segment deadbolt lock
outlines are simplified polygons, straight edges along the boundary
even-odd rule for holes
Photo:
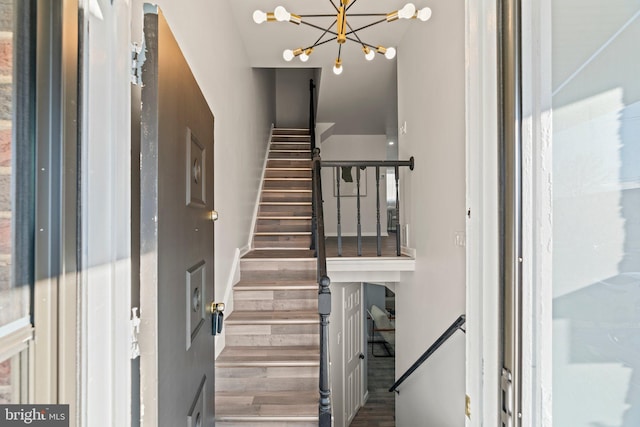
[[[215,302],[213,301],[209,303],[208,310],[209,314],[221,313],[224,312],[225,308],[225,304],[220,302]]]
[[[218,212],[216,210],[212,210],[210,213],[210,220],[215,222],[216,221],[218,220],[219,216]]]
[[[208,310],[211,315],[211,332],[214,337],[222,332],[225,304],[223,303],[217,303],[212,301],[208,306]]]

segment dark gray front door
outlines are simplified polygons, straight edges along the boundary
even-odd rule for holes
[[[142,69],[141,179],[140,231],[141,324],[140,333],[141,361],[141,417],[143,426],[212,426],[214,422],[214,344],[207,304],[213,298],[214,278],[213,223],[210,218],[213,207],[213,158],[214,118],[162,13],[154,7],[145,6],[144,29],[146,56]]]

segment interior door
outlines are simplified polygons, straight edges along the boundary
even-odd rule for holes
[[[155,6],[145,5],[144,22],[145,59],[142,69],[140,252],[141,321],[139,341],[141,354],[140,365],[141,426],[214,426],[214,343],[207,306],[214,294],[214,233],[211,213],[213,209],[213,153],[214,119],[189,67],[163,15]]]
[[[356,283],[343,288],[344,313],[344,322],[345,378],[345,418],[347,421],[345,425],[349,425],[357,413],[362,403],[362,360],[361,355],[363,355],[362,346],[363,341],[361,299],[361,283]]]

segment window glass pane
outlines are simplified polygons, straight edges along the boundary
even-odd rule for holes
[[[552,0],[553,211],[553,424],[557,426],[588,427],[600,426],[615,427],[640,426],[640,49],[640,0],[607,2],[595,0]]]
[[[8,0],[1,0],[0,5],[0,327],[28,315],[29,297],[29,284],[16,283],[11,277],[12,263],[16,260],[12,260],[12,223],[16,219],[13,213],[13,198],[11,189],[14,171],[12,165],[14,125],[14,85],[18,79],[23,77],[15,73],[14,60],[14,1]]]
[[[0,404],[11,404],[24,403],[26,400],[26,390],[20,386],[28,384],[25,380],[27,359],[27,349],[23,352],[13,356],[0,363]]]

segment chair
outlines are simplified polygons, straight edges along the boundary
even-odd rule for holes
[[[387,312],[381,309],[377,305],[372,305],[370,311],[368,310],[369,317],[372,319],[371,341],[372,347],[372,355],[375,357],[392,357],[395,353],[395,322],[390,319]],[[381,342],[375,340],[375,335],[378,334],[381,338],[387,354],[375,354],[374,350],[376,342]]]

